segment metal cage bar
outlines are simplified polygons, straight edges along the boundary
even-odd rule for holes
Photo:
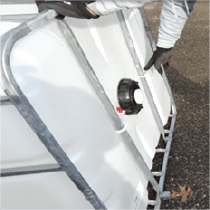
[[[48,150],[67,173],[68,177],[68,165],[74,166],[69,159],[67,160],[64,152],[57,143],[57,142],[44,124],[41,120],[20,89],[13,76],[10,67],[9,58],[11,50],[16,41],[21,38],[48,21],[48,20],[53,19],[57,14],[53,11],[49,11],[47,12],[43,12],[34,18],[22,24],[17,28],[12,30],[3,36],[2,39],[2,84],[4,91],[9,95],[11,100],[16,107],[20,113],[28,123],[34,132],[39,136],[40,140],[44,143]],[[102,86],[98,80],[84,53],[82,49],[79,45],[72,31],[64,21],[59,21],[59,24],[68,42],[73,49],[75,53],[81,64],[85,66],[86,73],[97,94],[104,105],[108,113],[112,119],[117,130],[122,130],[124,127],[122,121],[116,113],[114,108],[106,94]],[[121,134],[125,144],[138,167],[140,171],[144,173],[146,179],[150,181],[153,187],[157,191],[158,195],[160,191],[159,186],[153,176],[143,159],[143,158],[136,147],[127,131],[125,131]],[[85,182],[87,188],[89,189],[85,191],[90,195],[85,195],[87,200],[89,200],[95,209],[100,208],[107,209],[91,189],[87,185]],[[49,143],[46,142],[49,140],[55,143],[54,147],[58,147],[59,151],[54,154],[50,147]],[[24,110],[29,110],[29,112],[25,112]],[[62,162],[65,160],[68,164]],[[42,134],[39,133],[41,128]],[[80,174],[80,178],[83,179],[83,178]],[[43,125],[43,128],[39,127]],[[76,181],[73,179],[74,183]],[[97,200],[97,204],[95,203]],[[8,76],[7,78],[6,73]]]
[[[35,14],[20,14],[16,15],[18,14],[14,15],[1,15],[1,21],[4,22],[4,21],[7,22],[5,21],[9,22],[7,21],[12,22],[22,22],[32,18],[36,16],[37,14],[37,13]]]
[[[95,209],[107,209],[103,203],[96,194],[91,188],[72,162],[68,157],[64,151],[60,146],[54,137],[50,132],[33,107],[29,102],[27,98],[23,93],[17,83],[12,73],[10,66],[10,54],[12,49],[14,45],[17,41],[25,36],[35,29],[46,23],[50,20],[57,16],[56,12],[52,10],[44,11],[32,19],[27,21],[16,28],[10,31],[2,36],[1,49],[1,61],[2,69],[1,73],[2,79],[2,86],[6,94],[10,96],[10,99],[17,109],[22,116],[50,153],[61,167],[66,173],[68,177],[72,180],[78,189],[83,193],[85,197],[91,204]]]
[[[55,172],[59,172],[64,170],[59,166],[61,165],[55,164],[46,164],[44,165],[37,165],[21,167],[9,168],[5,169],[1,169],[1,177],[15,176],[20,175],[32,174],[39,173]]]
[[[35,0],[12,0],[14,1],[8,0],[1,0],[1,3],[2,5],[7,4],[5,5],[12,4],[34,4],[35,2]]]
[[[157,202],[153,201],[154,202],[149,201],[149,204],[155,206],[155,209],[160,209],[161,203],[161,199],[169,199],[170,195],[170,192],[163,192],[163,188],[168,160],[171,146],[172,138],[172,136],[174,129],[176,118],[176,109],[174,101],[170,87],[163,67],[162,65],[163,74],[162,76],[169,95],[171,99],[172,119],[170,129],[166,131],[164,129],[157,109],[153,100],[153,98],[144,76],[143,68],[141,67],[140,62],[136,53],[134,45],[133,45],[131,36],[125,22],[125,20],[122,12],[121,11],[117,14],[121,24],[121,26],[123,30],[125,39],[128,47],[133,58],[134,64],[136,68],[141,80],[145,90],[145,94],[146,94],[153,112],[154,117],[159,128],[162,134],[162,136],[166,143],[166,147],[164,151],[160,152],[164,152],[164,156],[162,166],[162,170],[158,175],[160,178],[159,182],[160,190],[160,194],[157,194],[156,201]],[[146,33],[152,47],[153,51],[157,48],[156,47],[153,37],[151,29],[149,25],[145,11],[143,7],[142,6],[139,10],[141,14],[143,20]],[[157,172],[154,172],[153,175],[157,177]],[[165,138],[165,133],[170,134],[166,137]],[[136,10],[138,9],[134,9],[134,11]]]
[[[159,209],[161,204],[160,198],[163,198],[163,185],[165,177],[165,173],[172,140],[172,135],[174,128],[176,117],[176,110],[173,98],[170,87],[168,83],[167,78],[163,68],[163,78],[168,91],[171,97],[172,105],[172,121],[171,125],[167,139],[167,145],[165,150],[160,151],[164,153],[164,157],[162,171],[163,173],[159,174],[160,176],[160,181],[158,185],[149,169],[145,163],[141,155],[135,146],[132,139],[129,134],[125,131],[121,134],[124,140],[125,145],[127,146],[133,158],[141,170],[143,166],[143,171],[147,179],[152,183],[153,187],[157,192],[157,201],[149,201],[151,205],[155,205],[155,209]],[[79,45],[72,31],[67,24],[63,21],[59,21],[59,26],[66,30],[62,30],[70,46],[77,47],[72,49],[74,49],[78,59],[84,63],[82,64],[89,68],[87,72],[85,72],[90,81],[93,86],[96,85],[94,89],[104,105],[105,101],[105,108],[114,122],[116,129],[121,130],[125,127],[124,126],[118,115],[116,113],[112,105],[103,88],[97,78],[84,53],[82,49]],[[31,20],[37,20],[35,21],[28,21],[22,24],[18,28],[22,32],[21,36],[25,35],[42,24],[55,17],[56,13],[53,11],[49,11],[46,13],[41,13]],[[10,82],[2,70],[2,79],[4,89],[7,94],[11,96],[11,100],[16,106],[16,107],[20,105],[20,103],[16,89],[19,88],[18,85],[11,87],[10,83],[15,81],[13,77],[10,70]],[[140,10],[145,26],[147,34],[151,34],[148,37],[150,41],[151,45],[154,51],[155,46],[150,27],[146,18],[146,16],[143,6]],[[2,69],[7,71],[9,67],[9,54],[5,55],[5,48],[2,52],[2,57],[6,55],[5,63],[2,64]],[[164,133],[160,119],[160,118],[157,114],[155,118],[161,130],[161,133]],[[9,36],[13,36],[17,32],[16,28],[8,33]],[[144,77],[140,77],[145,85],[149,90],[149,88]],[[2,43],[6,42],[8,38],[4,37],[2,39]],[[150,101],[150,103],[154,104],[154,101]],[[136,67],[140,68],[142,67],[137,65]],[[142,74],[141,70],[140,76]],[[124,20],[122,19],[124,23],[125,24]],[[119,12],[118,15],[119,18]],[[68,28],[68,30],[65,29]],[[134,51],[135,54],[135,48]]]
[[[134,46],[131,35],[130,36],[129,30],[126,24],[124,16],[121,10],[120,12],[117,12],[118,19],[119,19],[122,30],[123,31],[125,40],[128,48],[133,59],[134,65],[136,69],[142,83],[143,87],[145,91],[145,94],[148,100],[155,120],[160,132],[165,140],[164,130],[162,122],[156,106],[153,99],[152,94],[148,85],[145,77],[144,76],[144,71],[141,65]]]
[[[82,69],[84,70],[86,75],[94,89],[96,93],[102,102],[106,110],[110,117],[113,121],[116,129],[121,130],[125,127],[124,126],[121,120],[115,110],[114,107],[106,94],[95,73],[88,61],[84,53],[77,40],[72,31],[68,25],[65,21],[59,21],[59,26],[60,24],[63,33],[68,43],[74,51],[80,63],[84,68]],[[137,164],[139,170],[142,171],[146,179],[146,180],[150,181],[154,189],[159,193],[160,191],[159,187],[156,181],[152,175],[147,165],[144,161],[142,156],[136,147],[129,133],[125,130],[123,130],[125,131],[121,134],[123,138],[125,146],[126,146],[136,164]],[[67,29],[69,30],[65,30],[65,27],[69,28]]]
[[[172,113],[170,117],[172,118],[171,121],[170,129],[168,131],[168,135],[166,144],[166,148],[163,150],[161,152],[164,152],[164,154],[162,166],[162,175],[160,176],[159,185],[161,189],[161,192],[163,192],[163,189],[166,172],[169,157],[172,141],[172,137],[176,120],[176,117],[177,113],[175,104],[172,93],[167,77],[165,73],[164,67],[162,65],[162,76],[169,95],[171,99],[171,107]],[[154,42],[152,31],[148,21],[144,7],[140,7],[139,10],[141,14],[144,24],[146,34],[150,42],[150,44],[154,52],[156,49],[155,40]],[[160,209],[161,205],[161,203],[157,203],[159,204],[155,204],[155,209]],[[160,152],[158,150],[155,152]],[[162,197],[163,199],[165,198],[163,197]]]

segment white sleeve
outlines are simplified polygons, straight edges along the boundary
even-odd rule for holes
[[[184,1],[180,1],[178,2],[171,0],[166,0],[162,1],[163,4],[161,14],[161,22],[159,28],[158,35],[158,39],[157,46],[159,47],[166,48],[170,48],[174,46],[176,41],[180,38],[182,30],[188,17],[188,15],[186,9],[183,9],[183,5]]]
[[[162,5],[161,18],[161,23],[159,29],[158,39],[157,46],[165,48],[169,48],[173,47],[176,41],[180,38],[182,30],[184,26],[186,21],[190,15],[190,13],[193,9],[193,5],[196,1],[191,1],[187,2],[186,0],[162,0],[163,6]],[[153,2],[155,0],[97,0],[96,2],[89,4],[88,5],[89,8],[99,15],[107,15],[120,10],[136,8],[144,6],[145,3]]]
[[[151,0],[129,0],[97,0],[97,1],[91,4],[88,4],[88,7],[96,13],[96,14],[101,15],[107,15],[117,11],[125,9],[129,9],[141,7],[147,2],[147,3],[153,1]]]

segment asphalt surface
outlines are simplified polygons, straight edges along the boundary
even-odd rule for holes
[[[178,40],[174,49],[173,58],[171,64],[166,70],[169,82],[171,86],[178,113],[168,165],[165,179],[164,190],[169,191],[180,191],[180,186],[185,186],[193,191],[192,196],[188,196],[186,201],[182,201],[180,196],[162,202],[162,209],[209,209],[209,1],[200,1],[195,4],[192,16],[187,22],[182,33],[182,38]],[[154,39],[157,40],[157,33],[160,20],[161,2],[157,2],[146,6],[146,11],[150,25],[153,31]],[[160,162],[157,157],[154,167],[158,166]]]

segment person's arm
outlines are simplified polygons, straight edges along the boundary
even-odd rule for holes
[[[191,18],[191,12],[193,11],[193,7],[196,1],[182,1],[164,0],[163,3],[161,14],[161,22],[159,28],[158,34],[157,49],[153,54],[152,58],[150,59],[144,68],[144,70],[149,70],[153,64],[155,68],[159,70],[162,67],[160,66],[170,62],[172,55],[172,50],[176,42],[180,37],[186,21],[190,16]]]
[[[154,1],[154,0],[118,0],[97,0],[96,2],[88,4],[88,7],[97,14],[100,15],[108,15],[115,12],[126,9],[138,8],[143,6],[146,3]]]
[[[161,14],[161,22],[159,27],[158,36],[157,46],[163,48],[169,48],[174,47],[174,46],[176,42],[180,37],[185,24],[187,19],[191,16],[191,12],[193,11],[193,6],[196,1],[179,1],[165,0],[161,3],[163,4]]]

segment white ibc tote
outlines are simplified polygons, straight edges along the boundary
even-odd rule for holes
[[[154,205],[156,209],[160,208],[161,200],[169,196],[169,192],[163,192],[163,186],[176,115],[175,107],[169,86],[164,71],[161,76],[153,67],[148,71],[143,71],[143,67],[150,58],[155,47],[151,35],[151,31],[145,32],[145,28],[149,28],[143,8],[125,11],[102,17],[95,20],[84,20],[68,18],[64,21],[55,19],[56,12],[51,10],[37,14],[37,9],[34,3],[22,4],[21,2],[14,4],[8,2],[1,5],[2,20],[0,25],[1,31],[1,108],[1,205],[2,209],[106,209],[146,209],[148,204]],[[119,81],[125,77],[138,82],[141,91],[135,93],[143,105],[141,111],[134,115],[127,115],[116,112],[119,106],[117,92]],[[151,173],[152,161],[157,152],[164,153],[162,171]],[[157,194],[157,198],[153,201],[148,200],[147,187],[149,180]],[[166,148],[156,150],[161,134],[166,143]],[[163,128],[171,118],[171,125],[169,131]],[[36,14],[32,20],[22,21],[32,14]],[[159,185],[155,180],[153,175],[160,177]]]

